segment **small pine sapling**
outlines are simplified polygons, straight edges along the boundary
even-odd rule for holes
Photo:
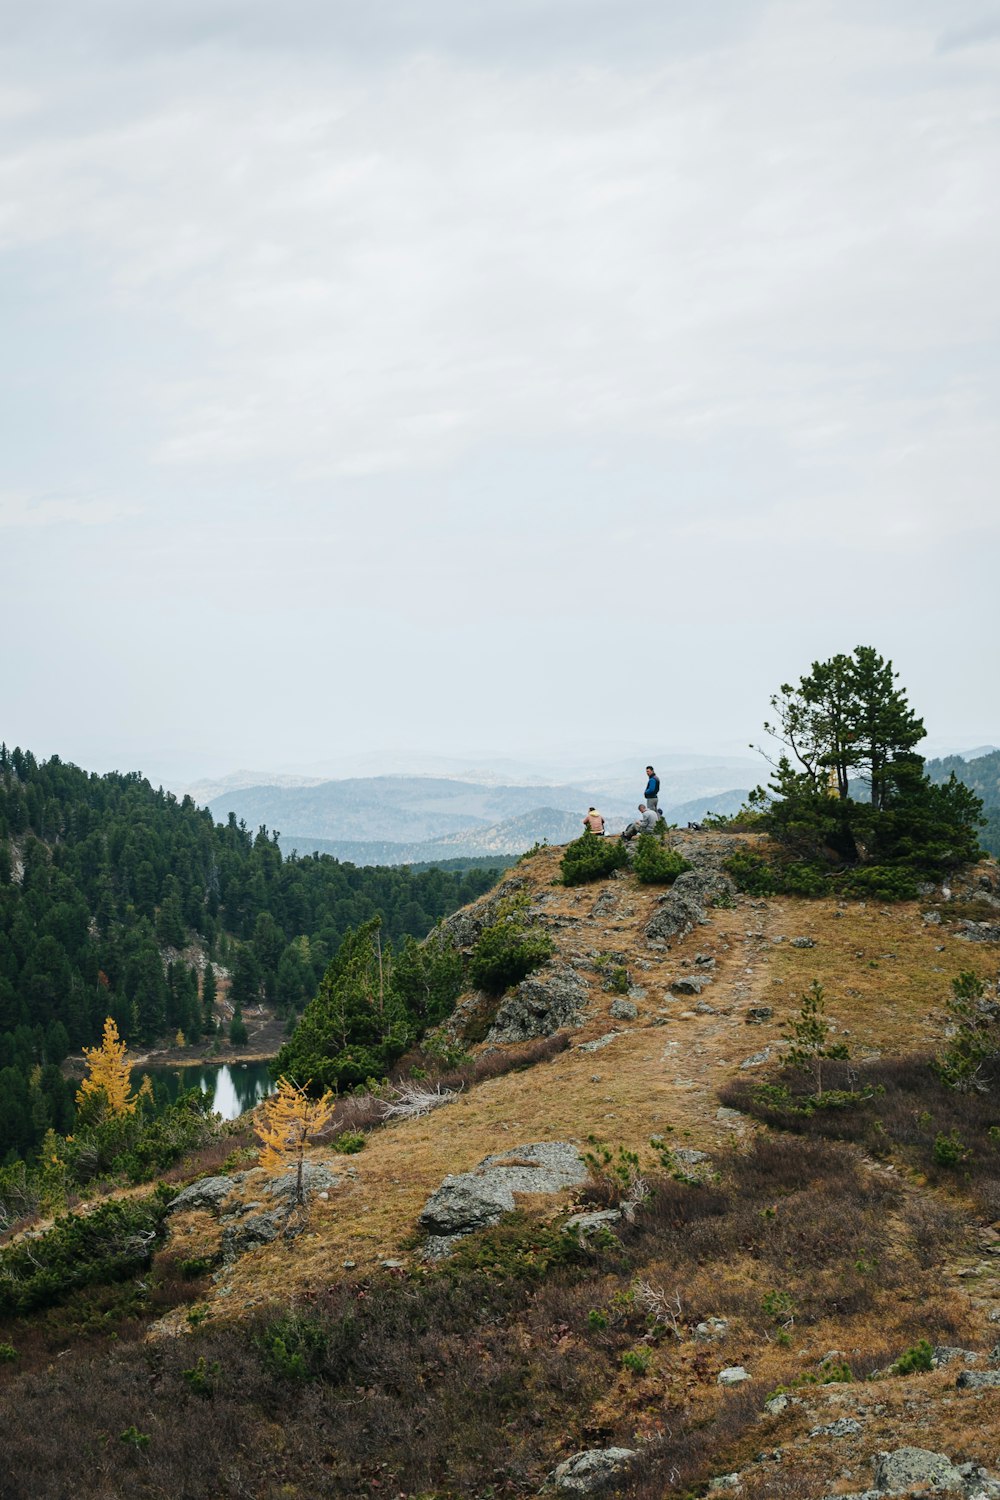
[[[985,1000],[985,984],[973,971],[962,971],[952,982],[952,995],[947,1003],[952,1032],[948,1044],[935,1058],[935,1069],[942,1082],[957,1092],[988,1092],[989,1084],[982,1074],[984,1066],[1000,1052],[1000,1040],[997,1029],[998,1014],[996,1006]]]
[[[330,1122],[334,1114],[335,1102],[331,1092],[327,1091],[318,1099],[311,1099],[306,1092],[308,1085],[300,1087],[284,1077],[278,1079],[277,1091],[262,1104],[254,1129],[261,1142],[259,1164],[272,1175],[279,1175],[294,1169],[296,1173],[295,1187],[290,1206],[304,1205],[303,1171],[305,1148]]]
[[[803,1073],[812,1074],[815,1084],[814,1097],[822,1095],[822,1067],[824,1060],[849,1058],[848,1048],[842,1043],[829,1044],[830,1024],[825,1015],[825,992],[820,982],[814,979],[808,990],[803,992],[801,1005],[797,1017],[790,1021],[783,1038],[791,1044],[786,1055],[787,1064]]]

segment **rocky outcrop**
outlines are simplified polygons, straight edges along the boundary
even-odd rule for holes
[[[489,896],[468,907],[443,918],[431,935],[431,939],[450,941],[461,949],[471,948],[478,940],[484,929],[496,921],[505,902],[525,889],[528,883],[523,876],[510,876],[499,884]]]
[[[707,911],[713,901],[720,899],[732,900],[736,889],[728,876],[712,866],[702,866],[680,874],[660,901],[658,908],[647,925],[646,938],[649,943],[667,943],[684,936],[707,919]]]
[[[538,1037],[550,1035],[562,1027],[579,1025],[588,993],[586,984],[579,972],[569,965],[553,965],[525,979],[502,1001],[486,1040],[494,1044],[522,1042]]]
[[[215,1212],[236,1188],[242,1178],[242,1173],[240,1178],[229,1176],[218,1176],[200,1179],[186,1186],[168,1205],[168,1211],[175,1212],[199,1209],[207,1209]]]
[[[542,1142],[516,1147],[498,1156],[487,1156],[473,1171],[447,1176],[427,1202],[420,1216],[420,1225],[432,1235],[448,1237],[470,1233],[496,1223],[504,1213],[515,1209],[515,1193],[553,1193],[581,1183],[587,1178],[587,1169],[576,1147],[570,1142]]]
[[[920,1487],[935,1492],[962,1492],[964,1488],[964,1477],[945,1455],[915,1447],[906,1446],[880,1455],[875,1468],[875,1487],[891,1495],[905,1495]]]

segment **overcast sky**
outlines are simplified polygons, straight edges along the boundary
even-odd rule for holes
[[[958,0],[792,0],[168,0],[4,0],[0,5],[0,424],[0,737],[98,769],[142,767],[160,778],[314,764],[365,751],[530,756],[619,739],[651,748],[737,749],[758,736],[770,692],[818,658],[865,642],[891,656],[936,742],[1000,742],[998,679],[1000,194],[1000,9]]]

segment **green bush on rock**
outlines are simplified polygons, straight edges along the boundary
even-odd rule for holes
[[[676,850],[670,848],[656,834],[641,834],[637,841],[632,866],[637,879],[644,884],[672,884],[678,875],[692,867]]]
[[[560,865],[562,884],[569,886],[586,883],[603,878],[628,865],[626,847],[620,840],[599,836],[588,831],[567,846]]]
[[[524,903],[506,903],[494,923],[484,928],[474,948],[469,966],[469,975],[472,985],[489,995],[498,996],[545,963],[552,953],[552,941],[545,932],[528,925]]]

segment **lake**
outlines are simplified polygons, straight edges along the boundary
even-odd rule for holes
[[[137,1068],[132,1082],[137,1086],[143,1074],[147,1072],[153,1081],[156,1097],[166,1103],[174,1101],[181,1091],[197,1087],[212,1097],[212,1109],[226,1120],[231,1120],[252,1108],[275,1089],[269,1065],[265,1061],[216,1065],[200,1064],[169,1068]]]

